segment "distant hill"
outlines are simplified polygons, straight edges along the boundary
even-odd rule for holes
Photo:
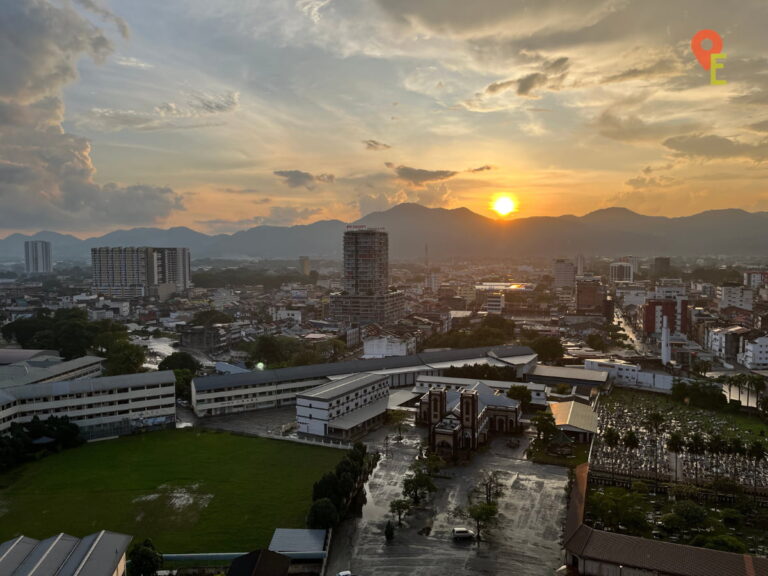
[[[390,256],[395,259],[422,258],[427,244],[431,258],[449,257],[500,258],[513,255],[572,256],[578,253],[612,256],[633,254],[638,256],[719,254],[724,255],[763,255],[768,245],[768,213],[733,210],[706,211],[692,216],[673,218],[641,215],[624,208],[600,209],[583,216],[535,217],[514,219],[503,221],[490,219],[463,208],[452,209],[432,208],[407,203],[395,206],[385,211],[372,213],[351,224],[384,227],[390,233]],[[291,227],[260,226],[234,233],[210,236],[184,227],[167,229],[141,228],[114,231],[99,237],[81,240],[73,236],[51,232],[40,232],[31,236],[13,234],[0,241],[0,258],[23,258],[23,242],[29,239],[49,240],[53,243],[54,258],[88,258],[90,247],[130,245],[188,246],[194,257],[228,257],[295,258],[303,254],[313,258],[341,258],[342,234],[347,224],[336,219]]]

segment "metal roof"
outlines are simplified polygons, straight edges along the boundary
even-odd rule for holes
[[[552,411],[557,427],[564,426],[597,434],[598,420],[597,416],[590,406],[574,401],[568,401],[566,402],[550,402],[549,405]]]
[[[139,385],[175,384],[176,380],[173,370],[139,373],[97,378],[32,384],[5,388],[1,391],[18,399],[31,399],[45,397],[121,389],[125,389]]]
[[[63,375],[73,371],[103,362],[103,358],[92,356],[84,356],[71,360],[57,363],[45,368],[37,368],[30,366],[27,376],[9,379],[0,382],[0,387],[17,386],[36,383],[48,379],[55,378],[59,375]]]
[[[363,387],[367,386],[385,379],[387,377],[377,374],[362,373],[349,376],[349,377],[329,382],[316,387],[308,391],[297,394],[298,397],[313,398],[324,400],[329,400],[355,391]]]
[[[489,356],[494,357],[507,364],[511,364],[515,358],[524,356],[528,362],[535,358],[535,353],[530,347],[516,346],[499,346],[435,351],[405,356],[360,360],[258,371],[242,374],[216,375],[193,379],[196,392],[210,391],[234,387],[257,386],[261,384],[272,384],[297,380],[305,380],[345,374],[354,374],[364,372],[374,372],[384,370],[405,369],[423,366],[431,367],[435,364],[447,363],[446,366],[459,362],[465,363],[469,360],[476,359],[480,360]]]
[[[608,372],[596,370],[588,370],[581,368],[571,368],[541,365],[537,365],[534,369],[531,375],[532,378],[539,377],[556,378],[588,381],[598,383],[607,381],[608,376]]]
[[[327,423],[329,428],[344,430],[349,430],[380,415],[387,411],[389,402],[387,396],[370,403],[362,406],[344,415],[331,420]]]
[[[318,529],[294,529],[276,528],[268,549],[275,552],[282,553],[298,552],[313,553],[325,553],[326,530]]]
[[[9,348],[2,348],[0,351],[0,365],[7,365],[25,361],[38,356],[58,356],[59,352],[52,350],[29,349]]]
[[[0,574],[11,576],[27,576],[31,574],[35,576],[112,576],[132,539],[129,535],[106,531],[102,531],[80,539],[63,533],[41,541],[22,536],[10,541],[0,544]]]

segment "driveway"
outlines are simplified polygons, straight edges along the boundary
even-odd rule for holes
[[[390,501],[401,497],[402,479],[418,450],[419,431],[411,427],[402,442],[388,442],[388,451],[367,484],[367,503],[360,518],[345,521],[336,531],[326,574],[332,576],[342,570],[351,569],[354,574],[362,576],[435,575],[443,576],[472,574],[495,575],[551,575],[562,563],[561,533],[565,518],[567,471],[563,468],[533,464],[520,458],[523,447],[516,450],[506,447],[504,438],[496,439],[489,449],[474,455],[469,464],[443,470],[435,482],[439,490],[431,499],[405,518],[392,543],[386,544],[383,527],[391,516],[388,510]],[[487,473],[498,470],[504,489],[499,501],[499,522],[483,533],[484,540],[479,543],[454,543],[450,536],[451,527],[463,525],[474,529],[473,521],[454,516],[453,511],[458,507],[466,507],[469,495]],[[382,438],[374,438],[368,443],[382,449]]]

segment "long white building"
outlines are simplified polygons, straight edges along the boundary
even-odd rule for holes
[[[743,339],[742,349],[737,356],[737,361],[752,370],[764,370],[768,369],[768,336],[761,336],[753,339]]]
[[[42,420],[52,416],[66,416],[79,427],[84,438],[95,438],[126,434],[136,430],[165,427],[175,424],[175,376],[173,371],[163,371],[96,378],[0,387],[0,432],[8,429],[15,422],[21,423],[30,421],[36,416]]]
[[[299,433],[348,441],[353,440],[361,436],[371,428],[381,422],[387,409],[389,393],[388,375],[361,373],[324,384],[296,395],[296,415]]]
[[[361,360],[249,372],[244,374],[233,374],[202,377],[193,379],[192,386],[192,404],[196,415],[200,417],[246,411],[295,404],[297,395],[329,382],[357,374],[367,373],[386,376],[389,388],[413,387],[418,375],[440,376],[448,367],[481,364],[515,368],[515,380],[522,380],[536,365],[537,355],[531,348],[516,346],[500,346],[430,352],[406,356]]]

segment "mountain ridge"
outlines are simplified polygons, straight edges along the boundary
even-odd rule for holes
[[[349,224],[385,227],[390,234],[390,255],[396,259],[420,258],[426,246],[433,257],[508,257],[512,255],[573,256],[578,253],[606,255],[688,255],[707,254],[744,255],[761,254],[768,241],[768,212],[750,212],[738,209],[710,210],[688,216],[674,217],[644,215],[622,207],[601,208],[582,215],[541,216],[507,219],[492,219],[462,207],[452,209],[427,207],[412,203],[403,203],[382,211],[373,212],[353,222],[326,220],[294,226],[258,226],[228,234],[209,235],[184,226],[165,229],[148,227],[115,230],[99,236],[83,239],[57,232],[41,231],[31,235],[14,233],[0,240],[0,258],[23,258],[23,242],[30,239],[45,239],[53,242],[54,259],[87,258],[90,248],[97,246],[144,245],[189,247],[194,257],[296,258],[301,255],[317,258],[340,258],[343,232]]]

